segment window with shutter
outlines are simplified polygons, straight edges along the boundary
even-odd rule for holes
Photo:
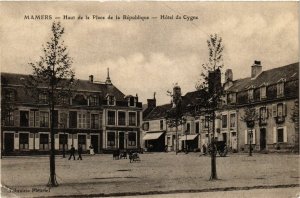
[[[30,111],[29,125],[30,127],[34,127],[34,111]]]
[[[273,104],[272,107],[272,113],[273,117],[277,117],[277,104]]]
[[[36,111],[35,114],[35,125],[36,127],[40,127],[40,124],[39,119],[40,121],[39,116],[39,111]]]

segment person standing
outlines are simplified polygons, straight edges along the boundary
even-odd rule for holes
[[[89,148],[90,148],[90,155],[95,155],[94,149],[92,143]]]
[[[81,157],[82,151],[82,149],[81,145],[79,145],[78,150],[78,161],[79,159],[82,160],[82,155]]]
[[[74,161],[75,159],[75,147],[74,149],[73,145],[71,145],[70,154],[69,161],[73,155],[73,157]]]

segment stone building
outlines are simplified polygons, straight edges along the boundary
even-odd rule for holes
[[[79,80],[75,91],[72,92],[72,96],[63,101],[63,104],[56,105],[54,113],[55,149],[58,151],[69,150],[72,144],[77,149],[78,145],[82,145],[83,150],[87,151],[91,144],[97,153],[102,152],[107,152],[116,149],[136,149],[140,147],[140,127],[142,120],[142,103],[138,101],[138,96],[125,95],[116,87],[112,83],[108,74],[105,83],[95,82],[93,76],[89,76],[89,80]],[[47,104],[47,99],[45,95],[40,95],[38,101],[34,100],[26,91],[23,81],[29,76],[27,75],[7,73],[1,73],[1,107],[2,111],[1,140],[1,151],[5,154],[47,153],[50,148],[50,112]]]

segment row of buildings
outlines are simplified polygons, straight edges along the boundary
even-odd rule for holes
[[[228,147],[234,151],[248,151],[251,137],[254,151],[290,150],[299,147],[299,108],[298,104],[299,96],[299,63],[292,64],[276,68],[270,70],[262,71],[262,66],[260,61],[255,61],[249,70],[252,76],[246,78],[234,80],[232,70],[227,70],[225,74],[224,91],[222,102],[216,111],[215,128],[215,136],[218,141],[225,141]],[[200,149],[209,143],[209,135],[212,136],[212,124],[205,111],[198,110],[199,99],[205,98],[204,92],[200,90],[186,93],[182,98],[183,108],[185,112],[185,124],[179,126],[177,133],[174,127],[168,127],[167,120],[167,114],[174,105],[168,104],[156,106],[156,98],[148,99],[148,107],[144,112],[143,117],[144,147],[154,151],[162,151],[166,149],[169,151],[182,150],[186,148],[191,151]],[[254,128],[250,130],[243,120],[245,110],[250,105],[255,108],[255,113],[257,117]],[[250,137],[249,129],[252,133]]]
[[[73,144],[76,150],[80,144],[86,152],[92,144],[97,153],[106,152],[117,149],[136,149],[143,148],[149,151],[171,151],[187,149],[193,151],[200,150],[204,144],[208,144],[212,123],[208,119],[206,114],[199,109],[199,101],[205,97],[204,92],[200,90],[187,93],[181,97],[184,110],[185,123],[178,127],[178,131],[173,127],[168,127],[167,113],[174,107],[173,103],[157,106],[155,96],[147,101],[147,108],[143,108],[138,96],[126,95],[113,85],[108,74],[106,81],[102,83],[94,81],[93,75],[89,76],[89,80],[79,80],[76,89],[71,96],[55,107],[54,115],[55,149],[59,151],[68,150]],[[241,121],[245,109],[250,104],[254,105],[259,119],[255,123],[253,131],[252,143],[257,151],[287,150],[298,145],[299,135],[298,121],[299,79],[299,64],[295,63],[265,71],[258,60],[251,67],[251,77],[234,80],[232,70],[227,70],[225,74],[225,81],[223,85],[225,92],[222,98],[223,103],[217,108],[215,124],[215,136],[218,140],[225,141],[232,150],[239,151],[248,151],[250,139],[248,129],[245,122]],[[23,81],[29,76],[19,74],[1,73],[1,115],[2,119],[1,130],[1,150],[3,154],[44,153],[50,150],[50,114],[46,96],[42,94],[36,102],[26,91]],[[175,90],[181,92],[178,85]]]

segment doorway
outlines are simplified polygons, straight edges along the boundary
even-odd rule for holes
[[[266,148],[266,129],[265,128],[261,128],[260,131],[260,150],[265,150]]]
[[[97,135],[91,135],[91,143],[94,149],[94,152],[97,153],[99,152],[99,136]]]
[[[8,153],[13,152],[14,148],[14,133],[4,133],[4,149],[5,153]]]
[[[124,142],[125,136],[124,132],[119,132],[119,149],[124,149]]]

